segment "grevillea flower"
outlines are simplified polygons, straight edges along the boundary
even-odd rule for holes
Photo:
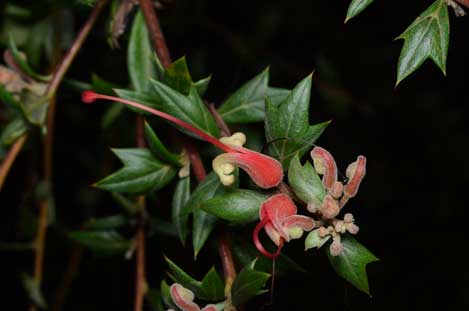
[[[184,288],[181,284],[175,283],[170,287],[170,294],[175,304],[183,311],[217,311],[216,305],[211,304],[206,306],[202,309],[194,302],[194,293],[188,289]],[[167,311],[173,311],[172,309]]]
[[[256,248],[265,256],[272,259],[278,256],[283,246],[284,242],[288,242],[292,239],[297,239],[301,237],[304,231],[309,231],[313,229],[315,225],[314,220],[308,216],[297,215],[297,207],[288,195],[282,194],[277,194],[266,200],[262,205],[259,212],[260,220],[253,233],[253,238]],[[270,238],[278,247],[276,253],[271,253],[266,250],[265,249],[259,239],[259,232],[263,227]]]
[[[242,146],[246,140],[244,134],[236,132],[233,136],[219,140],[203,131],[173,116],[158,110],[149,107],[142,104],[112,96],[98,94],[92,91],[86,91],[82,93],[82,100],[86,103],[91,103],[99,99],[115,101],[149,112],[176,124],[186,129],[225,152],[214,159],[213,164],[214,171],[219,175],[221,182],[225,185],[231,185],[234,181],[233,173],[236,165],[243,169],[258,186],[265,189],[277,186],[283,178],[283,172],[281,164],[276,160],[270,157],[243,147]]]

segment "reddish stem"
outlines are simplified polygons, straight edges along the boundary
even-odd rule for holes
[[[280,254],[283,247],[284,242],[283,238],[280,238],[280,241],[277,250],[273,253],[268,252],[263,246],[259,239],[259,235],[260,231],[264,226],[270,222],[270,218],[266,216],[257,224],[253,232],[253,237],[254,243],[259,252],[266,257],[270,259],[274,259],[278,257]]]

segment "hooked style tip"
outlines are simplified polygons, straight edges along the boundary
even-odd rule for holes
[[[259,234],[262,228],[270,221],[269,217],[266,217],[260,221],[256,226],[254,230],[252,235],[255,246],[260,253],[265,257],[273,260],[273,259],[277,258],[280,254],[284,244],[284,239],[280,238],[278,247],[275,253],[271,253],[265,249],[261,242],[259,238]]]
[[[89,90],[87,90],[82,93],[82,101],[87,104],[90,104],[94,102],[94,101],[98,99],[98,94],[93,91]]]

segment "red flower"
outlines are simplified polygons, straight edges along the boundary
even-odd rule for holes
[[[236,165],[243,169],[259,187],[266,189],[277,186],[283,178],[283,172],[281,164],[276,160],[268,156],[242,147],[245,141],[245,136],[244,140],[239,138],[242,133],[237,133],[229,138],[222,138],[221,141],[201,130],[171,115],[138,103],[116,97],[99,94],[92,91],[86,91],[82,93],[82,100],[86,103],[91,103],[98,99],[102,99],[120,102],[146,111],[172,122],[190,131],[198,136],[202,139],[212,144],[216,147],[226,152],[216,157],[213,162],[213,167],[215,171],[220,177],[221,182],[225,185],[229,185],[234,182],[234,177],[232,174]]]
[[[266,200],[262,205],[259,212],[260,220],[253,233],[253,238],[256,248],[265,256],[272,259],[277,257],[279,255],[285,241],[288,242],[292,239],[297,239],[301,237],[304,231],[309,231],[313,229],[315,225],[314,220],[308,216],[297,215],[297,207],[288,195],[282,194],[277,194]],[[271,239],[278,247],[276,253],[271,253],[266,250],[265,249],[259,239],[259,232],[263,227]]]

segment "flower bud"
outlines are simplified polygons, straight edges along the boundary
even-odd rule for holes
[[[349,198],[354,197],[358,191],[360,184],[366,173],[366,159],[363,155],[358,156],[356,161],[349,165],[346,171],[346,175],[349,180],[347,184],[344,189],[344,194]]]
[[[334,218],[339,214],[340,210],[338,203],[331,195],[326,195],[324,198],[323,203],[321,209],[321,211],[323,218],[329,219],[333,219]]]
[[[310,154],[312,158],[314,163],[315,169],[319,174],[323,175],[322,181],[324,185],[327,190],[331,189],[337,180],[337,166],[335,160],[329,152],[323,148],[319,147],[315,147]]]
[[[337,256],[341,254],[343,250],[343,246],[340,240],[340,236],[336,237],[338,238],[334,238],[334,239],[330,246],[330,252],[332,256]]]
[[[200,311],[200,310],[199,306],[195,303],[193,302],[194,298],[194,296],[193,292],[188,289],[184,288],[181,284],[175,283],[170,287],[170,293],[173,300],[176,305],[181,309],[185,311]]]
[[[334,199],[338,199],[342,196],[344,187],[341,181],[336,181],[333,185],[329,192],[329,193]]]

